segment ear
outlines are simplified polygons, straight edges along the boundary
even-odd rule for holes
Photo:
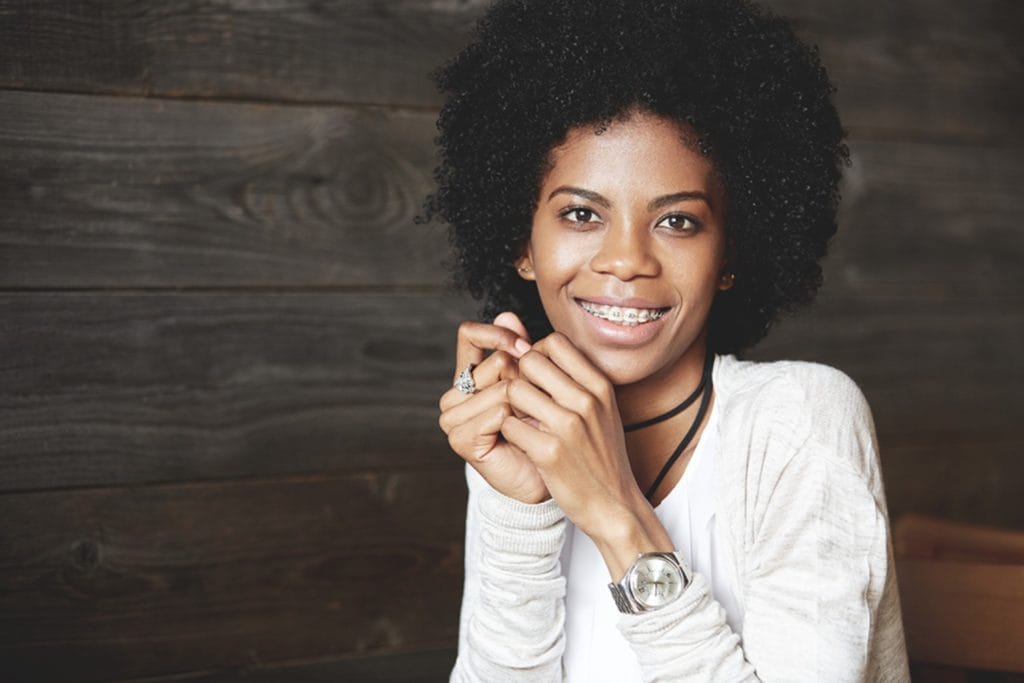
[[[531,244],[527,243],[521,256],[517,258],[514,264],[519,275],[523,279],[529,281],[535,281],[536,278],[533,267],[532,250]]]
[[[734,286],[736,277],[735,273],[731,272],[723,272],[720,276],[718,286],[719,291],[725,291],[730,289]]]
[[[720,263],[718,289],[721,291],[726,291],[732,289],[735,284],[736,276],[734,269],[734,264],[735,246],[730,239],[726,248],[726,253]]]

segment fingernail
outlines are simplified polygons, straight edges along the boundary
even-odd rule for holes
[[[515,341],[515,349],[520,352],[520,355],[522,355],[529,351],[531,347],[524,339],[520,338]]]

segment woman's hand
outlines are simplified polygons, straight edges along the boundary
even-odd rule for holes
[[[534,345],[518,362],[518,376],[506,380],[508,401],[516,412],[530,417],[505,416],[500,431],[513,447],[528,455],[550,493],[573,523],[592,538],[605,559],[613,578],[621,576],[640,551],[672,551],[671,541],[637,484],[630,465],[613,385],[564,335],[554,333]]]
[[[439,423],[454,451],[470,464],[495,489],[507,496],[531,504],[547,500],[550,496],[534,465],[521,450],[509,444],[500,432],[504,420],[515,414],[506,395],[508,382],[518,377],[518,360],[530,347],[528,334],[522,322],[511,312],[499,314],[493,324],[463,322],[458,331],[455,380],[469,364],[475,365],[472,374],[478,393],[467,395],[452,387],[441,398]]]

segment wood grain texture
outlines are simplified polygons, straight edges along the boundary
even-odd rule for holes
[[[1024,221],[1024,206],[1019,189],[1024,181],[1024,156],[1020,149],[949,144],[856,140],[851,143],[851,165],[843,179],[838,233],[825,264],[827,288],[869,301],[877,296],[955,300],[977,299],[994,308],[1024,296],[1024,241],[1021,226]]]
[[[461,583],[465,486],[461,466],[432,469],[286,479],[3,495],[0,499],[0,675],[8,681],[96,681],[228,667],[258,668],[262,662],[434,648],[450,645],[456,637]]]
[[[436,423],[438,395],[451,380],[454,328],[473,308],[466,301],[432,296],[312,293],[140,293],[136,294],[22,293],[0,297],[0,333],[19,342],[0,365],[0,480],[4,490],[246,476],[451,461],[452,456]],[[754,355],[759,358],[800,357],[844,368],[862,387],[875,412],[893,513],[913,510],[1008,526],[1024,526],[1019,500],[1024,473],[1019,425],[1024,417],[1017,393],[1024,380],[1020,359],[1024,331],[1024,306],[905,298],[899,295],[862,302],[827,297],[806,315],[781,325]]]
[[[329,3],[301,0],[267,3],[171,2],[156,5],[135,0],[35,3],[25,0],[0,0],[0,87],[172,97],[393,104],[407,106],[437,106],[439,99],[426,75],[463,45],[471,26],[488,3],[481,0],[444,0],[436,2],[357,0]],[[838,87],[838,102],[847,127],[876,137],[937,136],[960,139],[1022,142],[1024,135],[1017,120],[1024,105],[1024,52],[1018,37],[1024,32],[1024,11],[1015,0],[987,0],[970,4],[952,0],[916,0],[894,4],[880,1],[855,5],[838,0],[809,3],[802,0],[770,0],[767,4],[791,19],[803,37],[818,45]]]
[[[906,560],[897,561],[897,567],[909,657],[918,661],[973,668],[1024,672],[1024,565],[999,565],[933,560]]]
[[[275,664],[248,666],[210,672],[203,672],[182,676],[146,678],[144,683],[168,683],[177,682],[200,683],[232,683],[236,682],[283,683],[447,683],[457,655],[455,648],[444,649],[368,656],[306,662],[286,662]]]
[[[0,260],[0,288],[372,285],[435,285],[443,281],[444,229],[412,224],[432,183],[434,118],[431,114],[342,107],[309,107],[161,101],[0,91]]]
[[[792,21],[799,35],[820,48],[822,59],[837,89],[836,101],[844,123],[856,136],[880,139],[935,139],[1021,145],[1024,140],[1024,129],[1020,125],[1020,113],[1024,108],[1024,46],[1019,37],[1024,34],[1024,6],[1014,0],[986,0],[969,4],[954,0],[907,0],[896,3],[885,2],[853,3],[836,0],[809,3],[804,0],[769,0],[765,3]]]
[[[76,92],[96,92],[177,97],[372,103],[421,106],[437,100],[427,74],[460,46],[484,4],[483,0],[333,0],[278,0],[274,2],[218,2],[214,0],[156,3],[132,0],[37,3],[30,0],[2,0],[0,8],[0,86]]]
[[[441,265],[447,250],[442,226],[414,226],[412,220],[430,187],[432,116],[337,108],[280,107],[0,92],[0,137],[0,153],[11,162],[0,168],[0,288],[93,287],[435,285],[445,278]],[[1018,233],[1024,210],[1017,191],[1024,178],[1024,157],[1016,149],[927,143],[860,141],[852,143],[853,164],[845,176],[840,233],[827,266],[828,279],[861,296],[900,288],[908,294],[953,297],[1020,295],[1024,290],[1024,243]]]
[[[105,295],[86,293],[0,295],[0,466],[0,490],[198,479],[449,462],[454,459],[437,424],[437,400],[452,380],[456,326],[470,308],[460,299],[433,296],[317,293],[149,293]]]

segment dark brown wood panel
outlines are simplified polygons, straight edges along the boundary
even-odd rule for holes
[[[784,0],[767,0],[768,5],[792,20],[800,35],[820,47],[823,61],[838,89],[836,100],[846,126],[857,136],[904,138],[917,137],[1021,144],[1024,139],[1024,128],[1019,123],[1024,104],[1024,8],[1017,0],[985,0],[969,3],[958,0],[907,0],[900,2],[868,2]]]
[[[0,495],[0,673],[9,681],[94,681],[225,667],[254,667],[279,660],[449,647],[456,637],[461,583],[465,484],[460,466],[444,468],[274,480]]]
[[[879,142],[860,140],[851,143],[852,165],[845,173],[838,233],[826,263],[826,289],[835,289],[853,298],[864,297],[953,299],[978,298],[994,301],[1024,297],[1024,239],[1020,239],[1024,210],[1020,189],[1024,181],[1024,156],[1021,149],[904,142]]]
[[[140,1],[35,3],[28,0],[0,0],[0,86],[74,92],[295,101],[384,103],[433,107],[439,102],[426,74],[462,46],[471,24],[487,4],[484,0],[435,2],[354,0],[326,4],[305,0],[229,6],[209,0],[152,4]],[[1024,139],[1018,120],[1024,104],[1024,53],[1019,38],[1024,30],[1024,11],[1016,0],[988,0],[968,4],[957,0],[916,0],[898,3],[805,2],[801,0],[772,0],[768,4],[792,20],[806,39],[818,44],[839,88],[838,101],[848,127],[877,136],[924,135],[995,141]]]
[[[923,434],[912,440],[880,437],[881,457],[890,516],[893,521],[905,513],[926,514],[945,519],[959,520],[1011,529],[1024,529],[1024,456],[1024,437],[1017,435],[986,440],[983,434],[972,440],[964,433],[938,428],[931,434]]]
[[[443,226],[415,226],[411,222],[430,187],[432,116],[345,109],[174,102],[0,92],[0,153],[11,162],[0,168],[0,287],[90,287],[427,285],[442,282],[446,245]],[[840,231],[827,274],[864,294],[878,288],[907,288],[916,294],[973,295],[1024,291],[1024,243],[1019,238],[1021,211],[1018,189],[1024,178],[1024,157],[1014,148],[860,140],[853,143],[853,166],[847,171]]]
[[[435,285],[443,280],[444,232],[441,227],[412,224],[432,181],[434,120],[432,114],[343,107],[312,107],[170,101],[0,91],[0,288],[67,287],[369,285]]]
[[[436,424],[438,394],[450,380],[456,323],[473,308],[463,300],[432,296],[311,293],[147,293],[98,296],[90,293],[25,293],[0,296],[0,330],[19,341],[3,359],[0,387],[0,481],[5,490],[236,476],[443,461],[452,457]],[[984,448],[991,443],[1018,443],[1022,411],[1018,395],[1024,372],[1024,300],[952,300],[903,297],[899,293],[860,301],[826,295],[807,315],[781,324],[754,355],[760,358],[797,357],[830,363],[845,370],[860,383],[872,404],[883,442]]]
[[[148,677],[144,680],[125,681],[121,683],[231,683],[235,682],[284,683],[447,683],[456,658],[456,651],[453,647],[444,649],[349,658],[325,661],[276,663],[272,665],[258,664],[217,671],[162,677]]]
[[[391,295],[312,293],[130,294],[20,293],[0,297],[0,490],[264,475],[274,473],[448,462],[454,458],[437,423],[437,400],[452,378],[456,324],[473,308],[461,300],[430,295]]]
[[[155,3],[132,0],[37,3],[29,0],[1,0],[0,15],[0,86],[65,91],[196,97],[380,103],[422,106],[437,100],[427,74],[458,48],[485,2],[478,0],[359,0],[222,3],[212,0]]]
[[[1024,404],[1018,398],[1024,381],[1024,296],[989,300],[912,298],[897,291],[886,297],[851,299],[826,294],[805,315],[781,322],[750,356],[761,360],[792,357],[826,363],[845,370],[860,385],[873,408],[879,433],[902,443],[930,444],[964,437],[990,443],[1020,442],[1020,425],[1024,419]]]

